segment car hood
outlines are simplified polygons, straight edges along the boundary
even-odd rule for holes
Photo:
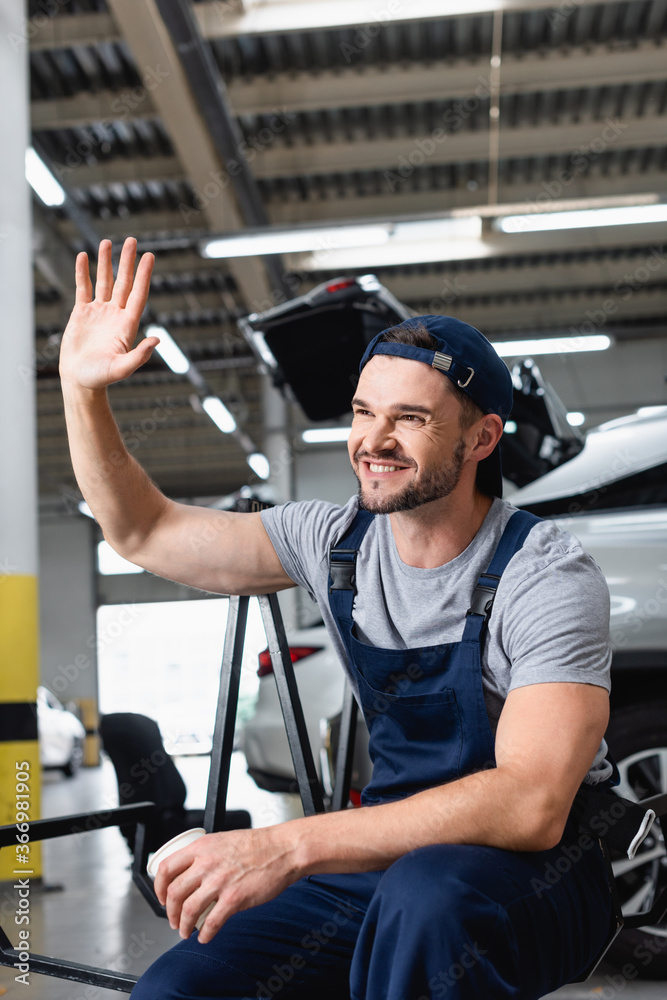
[[[511,501],[518,506],[529,506],[567,497],[585,494],[617,481],[667,462],[667,407],[662,407],[658,412],[647,414],[638,413],[601,425],[587,434],[584,449],[565,464],[554,469],[537,480],[512,494]]]

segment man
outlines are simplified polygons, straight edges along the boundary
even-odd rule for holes
[[[106,385],[128,376],[151,356],[157,337],[132,346],[148,293],[153,255],[143,255],[133,281],[136,243],[126,240],[114,284],[109,240],[100,245],[95,299],[84,253],[76,259],[77,300],[61,347],[61,371],[73,465],[82,491],[111,545],[123,556],[159,575],[217,593],[257,594],[302,584],[316,597],[360,699],[370,729],[374,771],[360,809],[305,818],[263,829],[210,834],[162,862],[154,887],[184,941],[154,963],[132,993],[137,999],[262,996],[410,1000],[429,998],[538,998],[586,969],[607,938],[612,906],[599,846],[591,838],[582,850],[569,812],[580,785],[605,782],[611,772],[603,739],[608,717],[608,594],[599,570],[572,537],[502,502],[498,445],[512,400],[508,370],[478,330],[446,317],[422,317],[374,339],[362,361],[348,450],[360,491],[343,509],[323,502],[285,505],[257,515],[240,515],[177,504],[163,496],[125,449],[106,400]],[[197,917],[214,902],[199,934],[193,933]]]

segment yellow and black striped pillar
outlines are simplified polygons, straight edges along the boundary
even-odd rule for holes
[[[0,103],[0,132],[3,136],[3,152],[0,161],[0,301],[3,305],[0,332],[0,824],[16,824],[26,815],[35,820],[40,814],[40,775],[35,704],[38,675],[37,553],[38,547],[31,196],[26,177],[26,152],[29,142],[29,36],[26,4],[10,0],[0,0],[0,93],[12,97]],[[14,879],[17,869],[34,876],[41,872],[38,844],[28,844],[29,852],[7,847],[0,852],[0,879]],[[19,861],[27,853],[28,861]],[[27,846],[17,841],[17,848]]]
[[[36,693],[38,670],[38,612],[36,575],[7,574],[0,578],[0,651],[3,667],[0,679],[0,825],[17,824],[17,832],[22,831],[26,816],[35,820],[40,815],[40,774],[36,706]],[[27,851],[22,843],[19,855],[15,847],[0,851],[0,880],[12,879],[18,870],[35,877],[41,873],[39,844],[28,842]]]

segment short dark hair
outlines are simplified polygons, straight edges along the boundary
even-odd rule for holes
[[[392,343],[399,343],[431,350],[439,350],[439,344],[423,324],[412,320],[407,323],[402,323],[385,331],[381,340]],[[445,376],[444,381],[449,392],[456,398],[460,405],[460,424],[463,429],[467,429],[484,416],[482,409],[460,388]]]

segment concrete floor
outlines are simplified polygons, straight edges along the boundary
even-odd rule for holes
[[[100,967],[119,969],[138,976],[179,937],[164,920],[154,916],[131,881],[128,848],[117,829],[109,829],[46,842],[43,846],[44,889],[33,887],[30,898],[31,942],[34,951]],[[56,772],[44,774],[42,814],[46,817],[108,807],[117,803],[115,775],[108,761],[101,768],[86,769],[69,781]],[[249,809],[255,826],[266,826],[301,814],[297,796],[275,795],[258,790],[246,773],[243,756],[234,754],[228,807]],[[15,982],[13,971],[0,966],[0,995],[10,998],[26,997],[30,1000],[103,1000],[127,995],[119,992],[73,984],[63,980],[31,974],[28,986]],[[569,986],[549,996],[563,1000],[610,1000],[622,994],[623,1000],[667,1000],[667,983],[620,982],[611,967],[582,986]],[[207,758],[179,758],[179,764],[188,788],[188,808],[204,806],[208,765]],[[15,902],[15,894],[10,883],[0,883],[0,903]],[[13,942],[17,928],[3,923]]]

